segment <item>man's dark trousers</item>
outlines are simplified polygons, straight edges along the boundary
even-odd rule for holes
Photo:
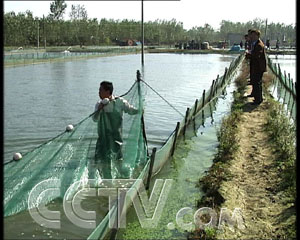
[[[261,103],[263,101],[262,94],[262,80],[263,72],[259,72],[261,73],[253,73],[252,78],[253,89],[252,93],[254,97],[254,102],[257,103]]]

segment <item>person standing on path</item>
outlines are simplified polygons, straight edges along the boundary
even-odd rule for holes
[[[255,105],[259,104],[263,101],[262,94],[262,77],[264,72],[266,72],[266,64],[265,47],[263,42],[261,41],[260,36],[260,31],[256,29],[250,31],[250,38],[252,42],[252,48],[250,56],[250,76],[253,88],[252,94],[254,98],[254,102],[251,104],[255,104]]]

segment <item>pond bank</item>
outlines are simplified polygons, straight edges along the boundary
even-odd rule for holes
[[[197,50],[179,49],[169,48],[148,48],[147,51],[149,53],[174,53],[193,54],[239,54],[243,51],[229,51],[229,49],[217,49]],[[266,51],[268,55],[294,55],[296,54],[296,50],[287,50],[281,49],[283,50],[268,50]]]
[[[265,239],[269,238],[284,239],[296,239],[296,215],[295,206],[296,188],[295,165],[296,153],[294,129],[278,102],[274,101],[266,90],[264,94],[264,102],[257,106],[250,104],[253,99],[245,97],[251,92],[251,87],[247,85],[248,72],[246,63],[244,62],[243,70],[239,78],[237,78],[238,92],[234,94],[235,98],[231,115],[223,120],[219,136],[220,146],[214,160],[214,164],[206,176],[200,179],[200,186],[206,194],[198,203],[198,207],[211,207],[220,211],[222,207],[232,211],[237,208],[241,210],[240,222],[234,222],[234,228],[230,227],[228,223],[221,225],[217,228],[208,228],[204,230],[199,229],[190,234],[189,239],[197,239],[204,236],[208,239]],[[263,80],[267,84],[273,76],[270,72],[264,74]],[[279,127],[278,122],[283,126]]]

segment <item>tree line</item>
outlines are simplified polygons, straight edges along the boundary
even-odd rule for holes
[[[141,21],[131,20],[126,19],[122,20],[107,19],[103,18],[101,20],[88,18],[88,14],[83,5],[72,5],[70,16],[70,20],[64,20],[63,16],[66,6],[63,0],[56,0],[50,4],[50,14],[41,18],[33,17],[33,13],[28,10],[24,13],[9,12],[4,14],[4,46],[37,46],[38,42],[40,46],[65,46],[84,45],[88,46],[113,45],[117,44],[119,40],[131,39],[141,41]],[[296,38],[296,26],[279,23],[268,23],[264,20],[255,18],[257,19],[244,23],[227,21],[223,20],[220,24],[219,30],[215,30],[207,23],[202,26],[196,26],[188,30],[183,28],[183,23],[179,22],[175,19],[169,20],[159,20],[144,22],[144,41],[145,45],[167,45],[174,46],[176,43],[192,41],[215,43],[219,41],[226,41],[229,33],[235,33],[243,35],[247,33],[248,29],[253,28],[261,29],[261,39],[267,39],[283,41],[288,45],[295,46]]]

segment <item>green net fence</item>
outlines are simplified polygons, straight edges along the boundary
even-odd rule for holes
[[[279,64],[277,64],[273,63],[271,59],[268,56],[268,66],[272,71],[274,73],[275,77],[273,84],[273,95],[276,95],[277,99],[278,100],[282,102],[286,107],[291,117],[295,122],[296,120],[296,111],[297,107],[296,98],[296,84],[290,77],[288,73],[288,77],[285,71],[282,73],[281,69]]]
[[[217,76],[216,80],[213,80],[212,84],[208,91],[204,90],[200,98],[195,100],[195,104],[191,107],[187,108],[185,118],[183,118],[181,122],[178,122],[176,128],[162,148],[157,151],[154,162],[153,172],[154,174],[158,172],[170,156],[173,155],[176,143],[176,139],[181,136],[185,135],[186,128],[189,123],[194,120],[196,116],[200,115],[202,117],[197,117],[197,124],[202,123],[209,113],[209,111],[205,110],[206,106],[212,101],[219,96],[226,87],[232,77],[236,72],[241,63],[244,58],[243,53],[231,62],[231,63],[228,69],[226,68],[223,76]]]
[[[74,130],[64,132],[30,152],[26,153],[21,160],[8,162],[4,167],[4,216],[10,216],[31,208],[36,208],[40,204],[45,204],[57,198],[67,199],[65,195],[74,195],[78,189],[94,187],[100,187],[107,175],[112,179],[109,184],[116,187],[124,188],[124,180],[121,184],[113,180],[126,179],[130,182],[126,185],[126,194],[117,195],[110,203],[109,210],[89,235],[87,239],[104,239],[109,233],[113,236],[118,228],[117,222],[126,212],[136,197],[140,187],[148,189],[150,180],[159,171],[174,152],[177,139],[184,136],[188,127],[192,125],[195,129],[204,124],[204,120],[213,112],[209,109],[210,103],[220,96],[236,72],[244,58],[244,53],[233,60],[222,76],[213,81],[209,90],[203,92],[192,107],[187,108],[185,117],[177,124],[176,128],[159,150],[154,149],[149,157],[143,118],[143,110],[144,98],[143,91],[146,85],[138,72],[136,81],[128,92],[119,98],[110,103],[111,107],[101,113],[95,112],[74,126]],[[40,191],[32,191],[42,182],[46,182],[50,180],[56,180],[60,190],[54,194],[40,194],[48,185],[42,185]],[[120,111],[116,110],[116,106],[123,106],[125,100],[131,108],[121,107],[123,119],[120,119]],[[29,197],[37,201],[28,201]],[[105,141],[99,136],[105,136]]]
[[[28,206],[28,198],[33,188],[41,182],[51,179],[58,179],[60,186],[60,197],[63,198],[66,191],[74,182],[89,179],[99,178],[105,174],[106,168],[110,164],[112,178],[131,178],[136,177],[137,168],[143,168],[147,161],[147,150],[143,133],[142,116],[143,106],[142,87],[136,81],[128,93],[105,106],[108,111],[102,111],[100,114],[100,120],[94,120],[95,116],[98,112],[94,113],[74,126],[72,131],[66,131],[30,152],[26,153],[20,161],[12,161],[4,165],[4,216],[12,215],[34,206]],[[97,152],[102,151],[103,147],[110,148],[110,152],[106,151],[107,156],[105,160],[97,158]],[[123,105],[125,101],[131,106],[134,112],[128,115]],[[53,198],[45,196],[39,203],[43,203],[50,202]],[[105,136],[98,136],[99,129],[106,129]],[[119,120],[117,123],[112,124],[110,121],[113,116]],[[122,138],[113,139],[121,131],[122,131]],[[30,196],[34,199],[38,199],[39,196]],[[121,169],[118,163],[123,163]],[[107,143],[107,145],[103,146],[102,142]],[[117,150],[115,146],[119,146]]]
[[[141,50],[137,47],[113,47],[109,48],[101,48],[96,51],[93,49],[86,49],[79,52],[65,50],[54,52],[41,52],[33,51],[30,53],[24,53],[12,52],[3,54],[4,66],[8,67],[13,66],[17,66],[31,64],[35,64],[54,61],[69,61],[93,58],[102,56],[107,55],[111,55],[127,53],[136,53]]]

